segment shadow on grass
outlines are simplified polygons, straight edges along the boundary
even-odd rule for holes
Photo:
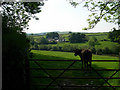
[[[87,85],[85,86],[90,85],[92,86],[97,85],[104,85],[105,83],[106,82],[102,79],[57,79],[57,82],[62,85],[64,86],[67,85]],[[75,71],[71,71],[69,70],[65,72],[61,77],[80,77],[84,78],[91,77],[89,78],[96,77],[100,77],[93,69],[90,73],[90,71],[77,71],[79,70]],[[72,62],[73,61],[69,62],[62,62],[56,61],[58,62],[50,61],[39,61],[38,63],[44,68],[50,68],[59,69],[63,68],[61,69],[66,69]],[[65,58],[58,57],[54,56],[51,56],[39,54],[34,54],[35,57],[32,59],[42,59],[57,60],[68,60]],[[31,80],[31,84],[36,84],[34,83],[41,84],[49,84],[52,80],[53,79],[39,78],[32,78]],[[31,70],[31,76],[48,76],[44,71],[40,70]],[[57,77],[61,72],[62,74],[63,70],[54,70],[56,71],[51,70],[47,70],[47,72],[53,77]],[[81,62],[77,62],[71,67],[69,68],[71,69],[81,69]],[[98,71],[102,77],[107,77],[108,74],[109,76],[109,72],[103,71]],[[77,90],[96,90],[96,88],[94,87],[89,88],[85,87],[84,88],[74,89]],[[42,87],[35,85],[37,86],[31,86],[32,89],[30,90],[39,90],[40,88],[44,88],[46,87]],[[39,68],[34,62],[30,62],[30,66],[35,68]],[[98,68],[103,69],[105,68],[101,68],[93,64],[92,67],[94,68]],[[111,90],[111,88],[100,88],[103,90],[105,89],[106,90]],[[52,84],[56,84],[55,88],[56,86],[57,88],[57,85],[55,82]],[[49,88],[53,88],[52,86]],[[66,88],[65,90],[67,90]]]

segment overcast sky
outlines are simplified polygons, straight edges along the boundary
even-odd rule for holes
[[[116,27],[118,26],[113,24],[107,23],[103,20],[97,24],[95,28],[87,31],[83,30],[82,29],[82,28],[87,27],[88,24],[86,20],[88,17],[88,16],[91,12],[86,9],[88,8],[83,7],[83,4],[81,4],[75,8],[71,5],[70,4],[67,0],[47,0],[49,1],[45,1],[45,5],[42,8],[42,12],[41,12],[38,14],[35,15],[40,18],[38,19],[40,20],[36,20],[32,19],[29,23],[29,30],[25,31],[28,33],[38,33],[45,32],[62,31],[60,32],[64,31],[81,32],[106,32],[111,31],[111,28]]]

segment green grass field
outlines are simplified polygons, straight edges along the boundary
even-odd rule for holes
[[[34,52],[34,58],[32,59],[40,59],[57,60],[80,60],[79,56],[75,57],[74,54],[75,53],[69,52],[65,52],[49,51],[32,50],[33,54]],[[103,84],[104,85],[108,85],[103,81],[105,80],[99,79],[74,79],[76,80],[70,79],[57,79],[57,83],[58,81],[61,84],[65,84],[63,83],[67,84],[69,82],[70,85],[99,85]],[[67,71],[61,76],[64,77],[89,77],[87,76],[92,77],[101,77],[99,76],[93,71],[89,72],[85,71]],[[56,69],[64,68],[68,67],[72,62],[58,62],[60,61],[56,62],[52,61],[53,62],[49,61],[39,61],[38,63],[44,68],[58,68]],[[92,67],[96,69],[118,69],[118,63],[116,62],[92,62]],[[117,57],[101,55],[93,55],[92,60],[118,60],[119,58]],[[43,79],[37,78],[32,78],[31,81],[33,85],[33,83],[42,84],[48,84],[52,81],[51,79],[47,79],[41,78]],[[31,76],[48,76],[47,74],[40,70],[31,70]],[[113,71],[99,71],[100,74],[105,77],[109,77],[115,72]],[[63,71],[52,71],[51,70],[47,71],[49,74],[55,77],[56,75],[56,77]],[[108,81],[112,85],[120,85],[120,80],[116,79],[112,79]],[[73,69],[81,69],[81,62],[77,62],[70,68]],[[32,61],[31,60],[30,65],[33,68],[40,68]],[[38,90],[42,87],[38,86],[32,86],[32,89],[34,90]],[[100,88],[103,90],[113,90],[110,88]],[[117,77],[118,77],[118,73],[114,76]],[[119,90],[118,88],[115,89]],[[55,82],[54,84],[56,84]],[[83,90],[85,90],[84,88]]]

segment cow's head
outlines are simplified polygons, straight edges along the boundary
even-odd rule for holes
[[[72,51],[76,54],[73,54],[76,56],[81,54],[82,49],[77,49],[75,50]]]

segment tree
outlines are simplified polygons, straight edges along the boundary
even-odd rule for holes
[[[59,39],[59,34],[56,32],[49,32],[51,33],[47,33],[46,36],[47,39]]]
[[[96,37],[92,37],[88,42],[89,46],[91,47],[95,47],[95,45],[99,45],[100,44],[97,39]]]
[[[111,41],[114,42],[118,42],[120,45],[120,30],[115,30],[117,29],[113,28],[113,31],[108,33],[108,39],[109,37]]]
[[[91,39],[88,41],[89,47],[93,48],[91,47],[95,47],[95,41]]]
[[[71,35],[70,33],[69,39],[70,43],[81,43],[85,41],[85,34],[79,33],[72,33]]]
[[[101,0],[82,0],[83,3],[84,1],[84,7],[86,7],[89,11],[93,12],[92,13],[87,20],[89,25],[86,29],[86,27],[82,29],[86,30],[94,28],[97,23],[102,19],[109,23],[111,23],[118,24],[120,29],[120,1],[118,0],[113,0],[115,1],[109,0],[103,0],[105,1]],[[76,7],[78,4],[79,6],[81,2],[79,1],[81,0],[76,0],[72,1],[74,0],[69,0],[69,1],[71,4],[72,5]]]
[[[43,37],[41,37],[40,40],[40,44],[48,44],[49,43],[47,39]]]
[[[24,67],[25,63],[25,59],[28,59],[30,54],[30,43],[29,45],[30,40],[27,37],[25,32],[23,32],[23,29],[28,27],[28,23],[31,18],[32,17],[36,19],[38,19],[34,14],[41,12],[40,7],[41,6],[43,5],[43,2],[8,2],[2,2],[2,6],[1,4],[2,10],[2,51],[3,51],[2,55],[3,61],[2,59],[3,71],[3,89],[8,90],[10,89],[15,90],[19,89],[24,90],[26,90],[25,85],[25,79],[24,74],[25,70]]]

